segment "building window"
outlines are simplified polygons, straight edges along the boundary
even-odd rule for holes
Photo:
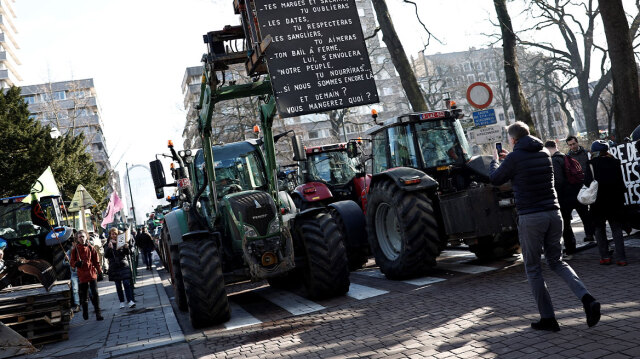
[[[57,91],[53,93],[53,99],[56,100],[62,100],[66,99],[66,95],[65,91]]]
[[[505,118],[504,113],[500,113],[499,116],[499,121],[501,122],[505,122]]]
[[[514,112],[510,111],[509,113],[509,117],[510,119],[514,119],[515,117]]]
[[[311,139],[315,139],[319,138],[319,131],[309,131],[308,134],[308,138]]]
[[[475,81],[475,75],[471,74],[469,74],[468,76],[467,74],[467,79],[469,83],[474,83]]]
[[[470,63],[466,62],[465,64],[464,62],[464,71],[468,72],[471,71],[471,67]]]
[[[34,104],[36,101],[36,99],[35,95],[29,95],[24,97],[24,101],[28,104]]]
[[[478,80],[482,82],[485,82],[486,81],[486,77],[484,73],[480,73],[479,75],[478,73]]]
[[[495,72],[493,71],[489,73],[489,77],[490,81],[494,81],[493,82],[497,81],[497,77]]]

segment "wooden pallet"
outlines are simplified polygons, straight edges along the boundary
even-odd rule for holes
[[[69,281],[57,281],[48,293],[41,285],[28,285],[9,288],[0,291],[0,321],[30,341],[34,344],[43,344],[68,339],[69,323],[74,314],[71,308],[71,293]]]

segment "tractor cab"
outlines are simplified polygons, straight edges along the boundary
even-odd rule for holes
[[[387,120],[382,124],[371,128],[367,133],[371,136],[372,144],[372,167],[374,175],[398,167],[413,168],[421,171],[437,181],[441,192],[454,192],[466,189],[473,181],[488,183],[488,167],[489,161],[486,156],[471,157],[471,150],[459,120],[462,116],[461,110],[453,108],[444,110],[408,114]]]
[[[356,173],[356,162],[347,156],[345,143],[306,148],[307,158],[302,175],[306,177],[304,182],[313,181],[324,182],[329,185],[334,186],[338,186],[345,185],[355,177]]]
[[[267,184],[266,173],[260,150],[255,141],[236,142],[235,143],[212,146],[216,179],[215,183],[218,200],[229,194],[245,191],[254,190],[267,190]],[[199,189],[205,183],[204,166],[204,156],[202,151],[198,151],[194,161],[196,184]],[[204,193],[208,194],[209,189],[207,188]]]

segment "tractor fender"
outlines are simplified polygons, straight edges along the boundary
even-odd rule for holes
[[[309,217],[318,212],[326,211],[326,207],[312,207],[301,211],[296,214],[295,219],[300,219],[304,218]]]
[[[188,228],[186,216],[182,209],[178,209],[169,213],[165,217],[165,224],[167,227],[170,242],[167,244],[172,245],[177,245],[183,242],[182,238],[184,234],[189,233]]]
[[[73,233],[73,229],[69,227],[65,226],[59,226],[61,227],[56,227],[46,235],[45,240],[45,244],[48,246],[54,246],[65,242],[71,238]]]
[[[348,200],[331,203],[328,207],[336,211],[332,215],[339,215],[344,227],[344,234],[347,247],[359,247],[368,245],[366,230],[366,220],[362,210],[355,201],[349,200]]]
[[[371,174],[367,174],[367,175],[359,177],[355,177],[353,180],[353,184],[354,188],[355,196],[359,199],[360,203],[356,202],[362,209],[364,211],[366,210],[367,194],[372,178]]]
[[[333,197],[332,193],[326,185],[326,184],[319,182],[308,182],[310,183],[305,183],[295,188],[294,193],[300,197],[303,202],[317,202],[325,200]]]
[[[369,188],[375,183],[382,180],[389,179],[395,182],[398,187],[404,191],[410,192],[414,191],[435,190],[438,188],[438,182],[422,171],[413,168],[403,167],[396,167],[380,173],[373,175],[371,181]],[[405,184],[404,181],[412,179],[420,179],[419,183],[411,184]]]

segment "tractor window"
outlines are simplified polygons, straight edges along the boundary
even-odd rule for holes
[[[373,157],[373,173],[379,173],[384,171],[388,169],[389,167],[387,155],[386,136],[386,131],[381,131],[374,135],[372,139],[372,143],[373,151],[372,149]]]
[[[214,154],[217,191],[220,196],[230,193],[248,190],[253,190],[264,187],[267,182],[261,160],[255,150],[249,151],[237,152],[237,150],[246,149],[238,146],[230,148],[222,148],[219,150],[214,149]]]
[[[420,123],[415,125],[417,135],[420,149],[424,159],[426,168],[430,168],[440,166],[453,164],[457,162],[468,160],[468,144],[461,127],[457,129],[456,124],[460,127],[458,121],[446,120],[439,120]]]
[[[392,127],[388,129],[389,143],[389,149],[391,161],[391,167],[418,167],[417,158],[411,129],[408,124],[404,126]]]
[[[309,171],[309,175],[312,180],[318,180],[333,184],[345,184],[355,177],[356,170],[355,167],[355,160],[348,157],[345,151],[332,151],[308,155]]]

